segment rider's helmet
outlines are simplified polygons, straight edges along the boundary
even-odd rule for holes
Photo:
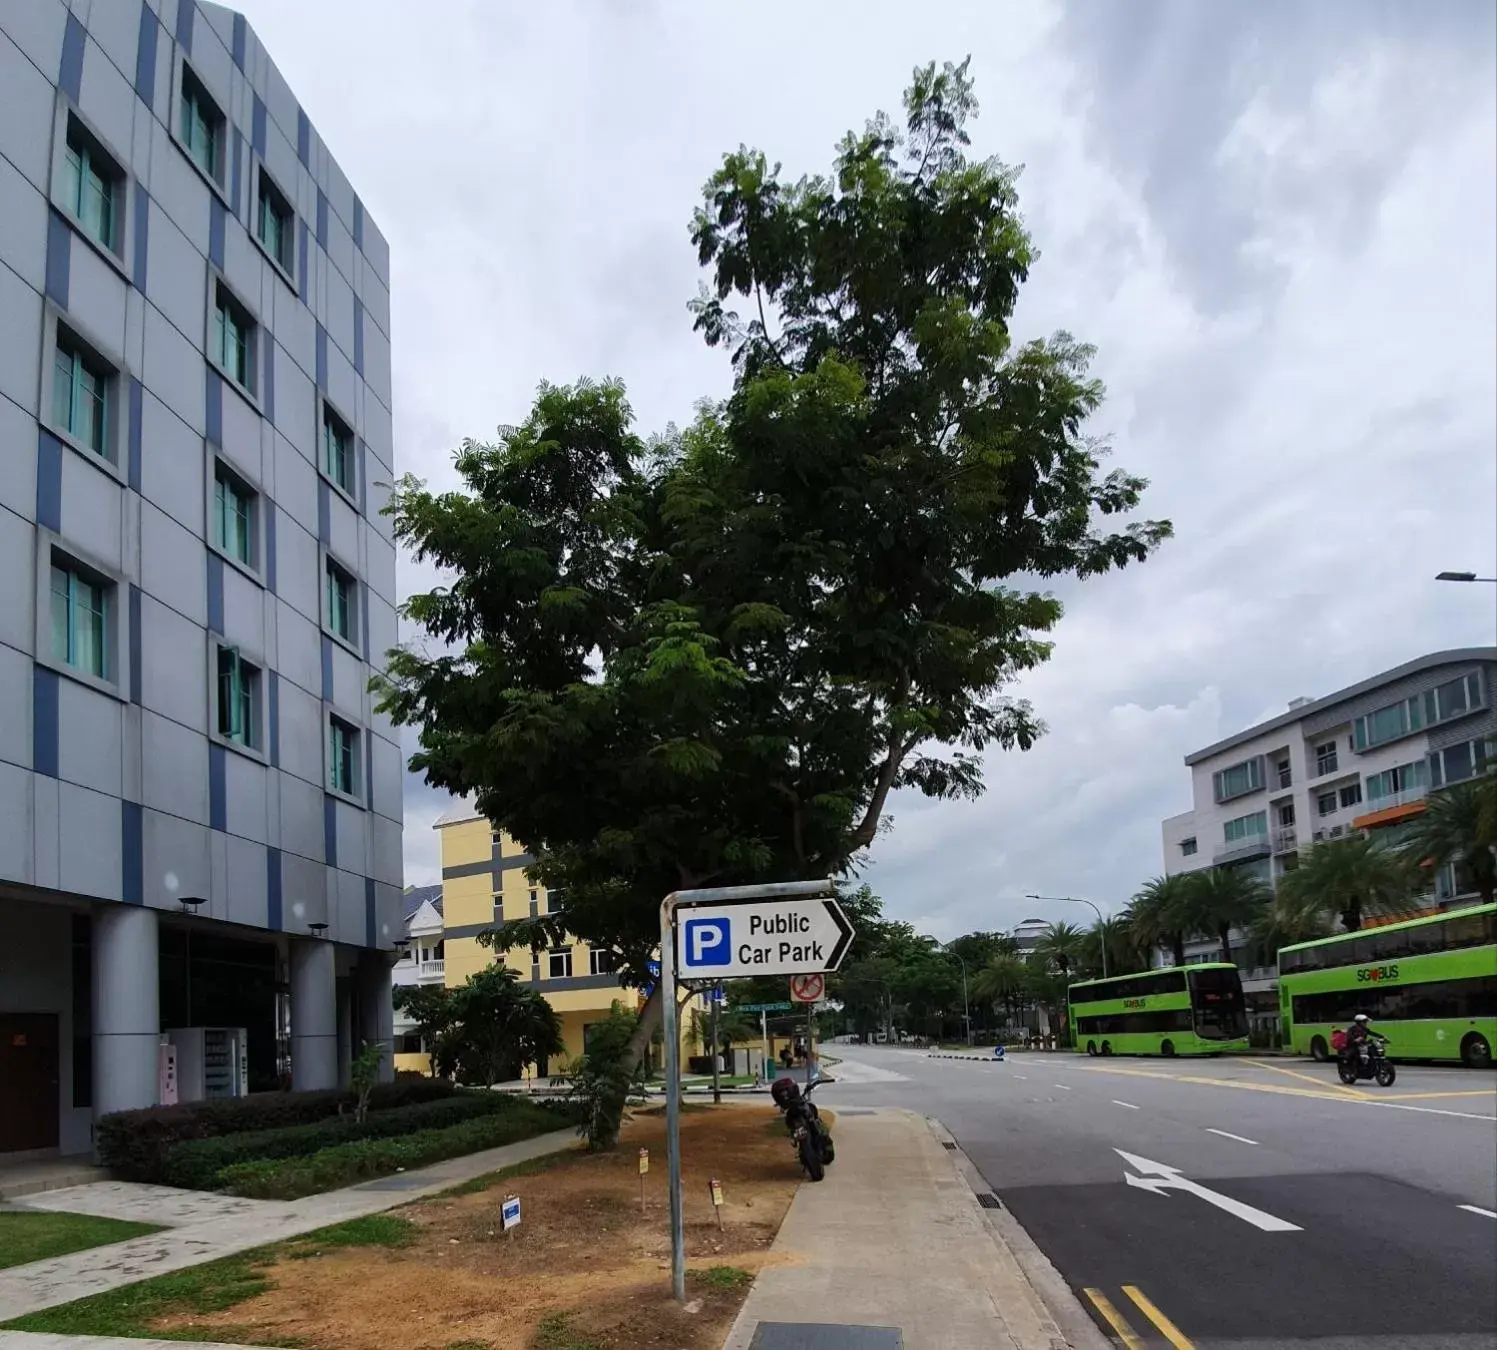
[[[1368,1015],[1364,1013],[1360,1013],[1355,1015],[1354,1021],[1358,1023],[1367,1023],[1371,1020]]]
[[[781,1077],[774,1082],[771,1089],[772,1098],[776,1105],[783,1109],[787,1104],[796,1100],[800,1095],[800,1089],[795,1080],[788,1077]]]

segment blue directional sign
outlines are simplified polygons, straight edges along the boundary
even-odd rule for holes
[[[660,963],[654,959],[647,962],[647,969],[651,978],[640,985],[641,991],[647,998],[654,992],[660,973]]]

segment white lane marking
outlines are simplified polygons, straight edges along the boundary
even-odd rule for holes
[[[1137,1110],[1141,1108],[1136,1105],[1119,1100],[1117,1099],[1112,1099],[1112,1104],[1118,1105],[1125,1108]]]
[[[1395,1109],[1428,1114],[1485,1121],[1489,1123],[1497,1123],[1497,1116],[1477,1113],[1468,1113],[1435,1108],[1420,1107],[1405,1104],[1357,1098],[1345,1098],[1361,1104],[1387,1109]],[[1332,1100],[1344,1100],[1341,1098],[1328,1098]]]
[[[1141,1176],[1125,1171],[1125,1184],[1163,1196],[1170,1190],[1177,1190],[1192,1194],[1260,1229],[1269,1232],[1284,1232],[1303,1231],[1300,1227],[1210,1189],[1181,1175],[1179,1169],[1114,1149],[1130,1167],[1145,1175]]]
[[[1013,1077],[1020,1081],[1027,1081],[1027,1076],[1025,1075],[1014,1074]]]
[[[1054,1084],[1053,1086],[1061,1090],[1073,1090],[1069,1085]]]
[[[1211,1127],[1205,1127],[1208,1132],[1247,1144],[1257,1146],[1258,1142],[1236,1134]]]
[[[1497,1220],[1497,1212],[1472,1205],[1466,1205],[1464,1204],[1457,1207],[1463,1210],[1496,1220]]]

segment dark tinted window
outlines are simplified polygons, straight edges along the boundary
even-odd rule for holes
[[[1461,914],[1409,928],[1362,934],[1353,939],[1280,954],[1279,967],[1281,973],[1369,964],[1400,957],[1497,944],[1497,910],[1484,913]]]
[[[1140,1034],[1190,1031],[1192,1024],[1189,1009],[1133,1012],[1092,1017],[1078,1017],[1075,1022],[1080,1036],[1101,1036],[1127,1034]]]
[[[1465,979],[1379,988],[1363,987],[1295,996],[1292,1000],[1292,1018],[1297,1023],[1347,1024],[1359,1013],[1365,1013],[1374,1020],[1429,1019],[1453,1020],[1497,1016],[1497,976],[1481,976]]]
[[[1186,989],[1185,971],[1174,970],[1149,974],[1143,974],[1081,986],[1073,986],[1070,991],[1071,1000],[1076,1003],[1095,1002],[1181,992]]]

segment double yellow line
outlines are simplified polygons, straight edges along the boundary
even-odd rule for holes
[[[1194,1345],[1156,1305],[1135,1285],[1122,1285],[1122,1290],[1175,1350],[1194,1350]],[[1128,1350],[1144,1350],[1144,1343],[1102,1289],[1084,1288],[1085,1295]]]

